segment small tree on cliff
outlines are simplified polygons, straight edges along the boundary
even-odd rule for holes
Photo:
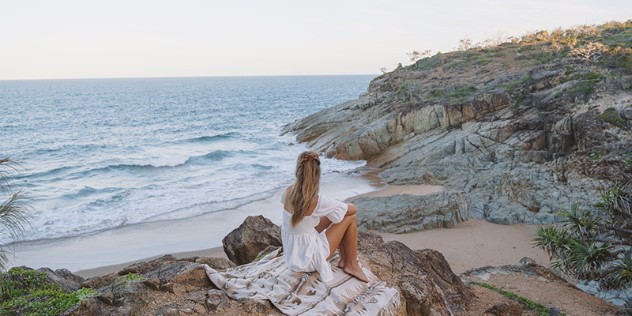
[[[7,236],[16,237],[22,233],[27,223],[26,218],[26,209],[18,203],[21,196],[20,192],[14,192],[10,191],[9,172],[14,169],[11,165],[11,160],[8,158],[2,158],[0,161],[0,192],[4,198],[5,193],[9,197],[0,204],[0,236]],[[7,261],[7,250],[0,246],[0,269],[4,269],[4,266]]]
[[[564,219],[560,224],[544,226],[537,228],[535,242],[537,246],[545,250],[553,261],[552,265],[565,273],[584,280],[597,280],[604,288],[632,288],[632,183],[626,184],[615,184],[601,193],[601,202],[595,204],[595,209],[591,211],[582,210],[575,205],[568,211],[562,213]]]

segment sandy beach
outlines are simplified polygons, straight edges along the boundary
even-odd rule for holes
[[[486,266],[495,266],[515,264],[523,257],[530,257],[540,264],[547,266],[549,262],[548,257],[542,250],[532,247],[532,240],[536,225],[502,225],[494,224],[481,220],[470,219],[457,225],[450,229],[437,229],[404,234],[379,233],[387,241],[395,240],[403,243],[412,249],[424,249],[428,248],[436,250],[443,254],[455,273],[459,274],[470,269]],[[363,175],[365,180],[375,189],[362,195],[383,196],[399,194],[429,194],[440,192],[443,188],[439,186],[423,185],[400,186],[388,185],[375,190],[380,185],[380,181],[369,174]],[[85,269],[79,269],[75,272],[84,277],[90,277],[115,272],[137,261],[150,260],[161,255],[155,255],[136,260],[130,260],[123,263],[108,264]],[[195,257],[226,257],[221,246],[217,247],[205,248],[200,250],[163,252],[163,254],[170,253],[178,258]]]

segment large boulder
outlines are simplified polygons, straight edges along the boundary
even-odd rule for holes
[[[62,290],[67,292],[74,291],[80,288],[82,283],[85,282],[83,278],[70,272],[69,270],[65,269],[59,269],[54,271],[48,268],[44,267],[37,270],[37,271],[45,273],[49,282],[58,285]]]
[[[280,234],[281,232],[280,227],[274,224],[268,219],[260,215],[247,217],[241,225],[226,236],[222,241],[224,250],[229,259],[238,265],[249,263],[253,261],[258,255],[263,250],[270,246],[282,246]]]
[[[358,239],[360,256],[365,259],[374,274],[389,285],[400,291],[407,315],[451,315],[465,311],[473,297],[471,293],[458,276],[454,274],[449,265],[441,253],[430,249],[415,251],[396,241],[385,243],[381,237],[375,234],[360,232]]]
[[[468,207],[466,200],[462,194],[446,192],[427,195],[410,195],[406,194],[383,197],[370,197],[362,196],[349,200],[361,210],[358,214],[358,226],[360,230],[377,230],[382,232],[401,233],[437,228],[452,228],[458,223],[469,218]]]

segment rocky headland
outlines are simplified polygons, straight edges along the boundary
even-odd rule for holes
[[[383,169],[380,175],[391,184],[428,184],[444,186],[444,191],[433,195],[360,198],[353,200],[363,211],[359,219],[362,228],[399,233],[438,227],[449,227],[468,218],[484,219],[496,223],[510,224],[519,223],[544,224],[556,222],[556,212],[572,205],[591,206],[599,197],[599,189],[611,182],[632,178],[632,27],[632,21],[529,34],[505,43],[434,55],[375,78],[359,98],[316,113],[286,126],[284,132],[296,134],[297,140],[330,157],[366,160],[369,166]]]

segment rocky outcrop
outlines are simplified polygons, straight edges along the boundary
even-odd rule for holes
[[[396,242],[385,243],[380,236],[368,233],[359,233],[359,251],[362,262],[367,262],[373,272],[378,278],[387,282],[389,286],[398,289],[404,298],[406,309],[408,315],[431,315],[435,313],[442,315],[448,315],[465,309],[471,297],[467,289],[456,275],[452,271],[449,265],[440,253],[430,250],[419,251],[415,252],[403,244]],[[269,232],[280,230],[280,228],[266,219],[262,218],[247,218],[241,226],[230,233],[244,236],[246,232],[256,229]],[[234,244],[225,241],[225,247],[244,252],[249,251],[244,247],[240,247],[241,242],[233,239]],[[235,256],[244,256],[244,254],[237,252]],[[268,245],[273,246],[272,242]]]
[[[196,258],[192,261],[176,259],[171,256],[164,256],[155,260],[137,263],[107,277],[95,278],[102,281],[86,280],[80,285],[97,290],[97,295],[84,301],[66,313],[66,315],[125,315],[129,314],[150,315],[216,314],[233,315],[251,314],[258,315],[276,315],[280,314],[269,302],[229,299],[223,292],[215,288],[206,276],[200,262],[211,262],[210,258]],[[468,289],[452,271],[442,255],[434,250],[413,251],[401,243],[395,242],[386,243],[378,235],[360,232],[359,241],[360,261],[368,266],[379,278],[400,291],[402,301],[400,315],[451,315],[464,312],[473,297]],[[269,221],[247,219],[237,230],[241,232],[256,229],[267,231],[274,231],[280,228]],[[218,261],[214,269],[218,270],[227,263]],[[77,277],[71,274],[64,283]],[[100,282],[109,279],[106,283]]]
[[[402,233],[435,228],[451,228],[457,223],[469,218],[468,210],[465,198],[459,194],[453,193],[439,193],[428,195],[398,195],[387,197],[359,197],[351,199],[347,202],[354,203],[360,211],[357,215],[358,226],[360,230],[376,230],[384,232]]]
[[[380,236],[369,233],[359,233],[359,251],[370,267],[372,272],[380,279],[385,281],[389,286],[399,289],[407,315],[449,315],[464,311],[472,297],[468,289],[462,282],[459,277],[454,274],[442,255],[432,250],[414,251],[401,243],[394,241],[385,243]]]
[[[396,201],[383,198],[353,201],[364,206],[372,213],[362,223],[365,227],[384,231],[399,232],[446,226],[469,216],[503,224],[524,223],[542,224],[556,222],[556,212],[575,203],[588,208],[599,198],[599,188],[611,181],[632,178],[632,85],[632,73],[625,69],[606,67],[602,63],[561,56],[544,62],[536,56],[547,53],[546,45],[522,44],[505,44],[492,49],[478,49],[437,55],[375,78],[359,98],[319,112],[286,126],[283,131],[296,134],[297,140],[330,157],[367,160],[369,166],[385,169],[380,175],[392,184],[436,184],[445,186],[445,191],[439,196],[420,199],[416,210],[409,207],[410,201]],[[604,49],[593,52],[608,58]],[[476,62],[485,59],[484,66]]]
[[[248,216],[241,225],[230,233],[222,240],[224,251],[230,260],[238,265],[249,263],[253,261],[259,254],[263,250],[269,246],[281,246],[280,228],[272,223],[270,220],[260,215],[260,216]]]

